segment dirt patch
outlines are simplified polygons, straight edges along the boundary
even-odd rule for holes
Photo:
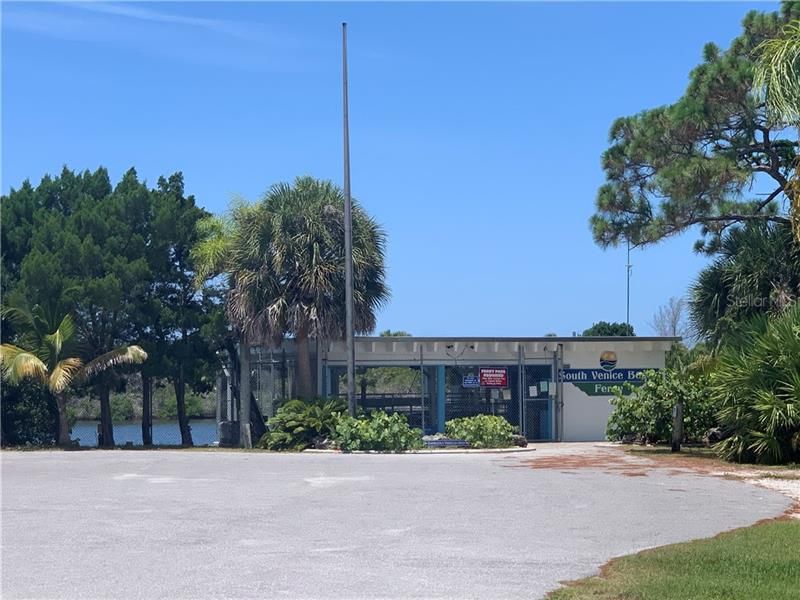
[[[519,461],[519,464],[509,466],[537,469],[548,469],[557,470],[563,473],[573,473],[582,469],[598,469],[608,474],[620,474],[632,477],[646,477],[649,469],[658,468],[657,462],[647,459],[640,459],[615,450],[588,453],[572,454],[560,454],[540,457]]]
[[[589,452],[545,454],[516,462],[513,466],[537,469],[550,469],[567,470],[592,468],[615,471],[650,470],[657,469],[669,475],[684,475],[688,473],[739,478],[774,478],[782,480],[800,478],[800,470],[796,475],[745,465],[730,463],[714,458],[681,453],[651,452],[612,447],[594,448]]]
[[[520,461],[521,465],[534,469],[556,469],[561,470],[568,469],[601,468],[599,469],[637,467],[642,468],[642,461],[632,459],[617,450],[603,453],[581,454],[569,454],[546,456],[539,457]],[[649,465],[655,462],[645,459],[645,464]]]
[[[691,474],[703,476],[711,476],[740,481],[781,492],[795,501],[786,514],[786,518],[800,518],[800,472],[785,472],[758,468],[751,465],[741,465],[729,463],[710,457],[676,453],[636,451],[626,451],[621,448],[601,448],[595,447],[588,451],[574,452],[566,451],[540,455],[534,458],[522,460],[504,466],[517,468],[544,469],[556,470],[565,474],[572,474],[584,469],[597,469],[606,474],[630,477],[645,477],[654,471],[671,476]]]
[[[790,507],[785,512],[785,516],[789,518],[800,519],[800,501],[796,502]]]

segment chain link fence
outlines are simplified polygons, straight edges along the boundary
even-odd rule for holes
[[[411,427],[420,428],[427,432],[435,430],[435,417],[432,413],[431,399],[435,393],[435,369],[431,367],[407,366],[362,366],[356,368],[356,403],[358,408],[366,412],[380,410],[390,413],[399,413],[405,415]],[[329,397],[337,397],[346,401],[347,380],[345,367],[330,367],[329,372]]]
[[[480,387],[480,365],[445,366],[446,380],[445,413],[445,420],[475,416],[481,414],[495,415],[503,417],[513,425],[520,426],[518,386],[518,366],[503,366],[498,368],[505,369],[507,374],[506,387]]]
[[[554,410],[556,390],[552,364],[526,364],[521,370],[518,364],[499,365],[459,364],[448,365],[396,366],[356,366],[356,402],[358,408],[365,411],[379,410],[404,414],[412,427],[422,428],[427,434],[443,430],[444,422],[457,418],[486,414],[503,417],[532,440],[548,440],[554,437]],[[328,368],[327,383],[327,396],[346,400],[346,367],[336,366]],[[504,372],[505,383],[496,387],[481,386],[481,371],[484,367]]]
[[[284,350],[275,350],[258,347],[253,349],[251,357],[251,388],[263,417],[267,419],[273,415],[281,403],[288,399],[296,397],[296,360]]]

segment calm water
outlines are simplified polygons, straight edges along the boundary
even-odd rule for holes
[[[179,445],[181,441],[179,427],[177,421],[154,421],[152,427],[153,443],[157,445]],[[212,419],[190,421],[193,441],[196,446],[209,445],[217,440],[217,428],[216,421]],[[116,445],[123,445],[128,442],[138,445],[142,445],[141,423],[137,421],[130,422],[119,422],[114,424],[114,440]],[[97,446],[97,421],[77,421],[73,427],[72,432],[72,439],[80,439],[80,446]]]

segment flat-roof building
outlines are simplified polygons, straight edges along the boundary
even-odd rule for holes
[[[428,432],[443,431],[446,420],[483,413],[500,415],[516,426],[530,440],[591,441],[604,439],[613,387],[625,383],[640,384],[643,370],[664,368],[666,353],[679,338],[651,337],[539,337],[535,338],[441,337],[355,337],[357,405],[366,410],[380,409],[406,414],[411,424]],[[280,350],[253,349],[254,378],[253,391],[264,414],[269,417],[281,400],[293,396],[294,346],[290,341]],[[318,396],[344,397],[346,390],[346,350],[344,341],[321,341],[312,345],[312,369]]]

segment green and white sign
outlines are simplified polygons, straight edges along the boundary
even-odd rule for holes
[[[589,396],[612,396],[613,394],[612,388],[616,386],[622,387],[622,391],[626,394],[629,393],[622,385],[621,383],[612,383],[614,384],[593,382],[594,383],[573,383],[573,385]],[[626,382],[636,386],[641,385],[642,381],[630,381]]]
[[[599,368],[581,369],[561,369],[558,374],[560,382],[570,383],[588,395],[593,396],[606,396],[613,395],[612,389],[616,386],[622,387],[626,383],[633,385],[642,385],[644,378],[644,372],[650,368],[617,368],[617,358],[615,353],[611,351],[605,351],[601,355]]]

